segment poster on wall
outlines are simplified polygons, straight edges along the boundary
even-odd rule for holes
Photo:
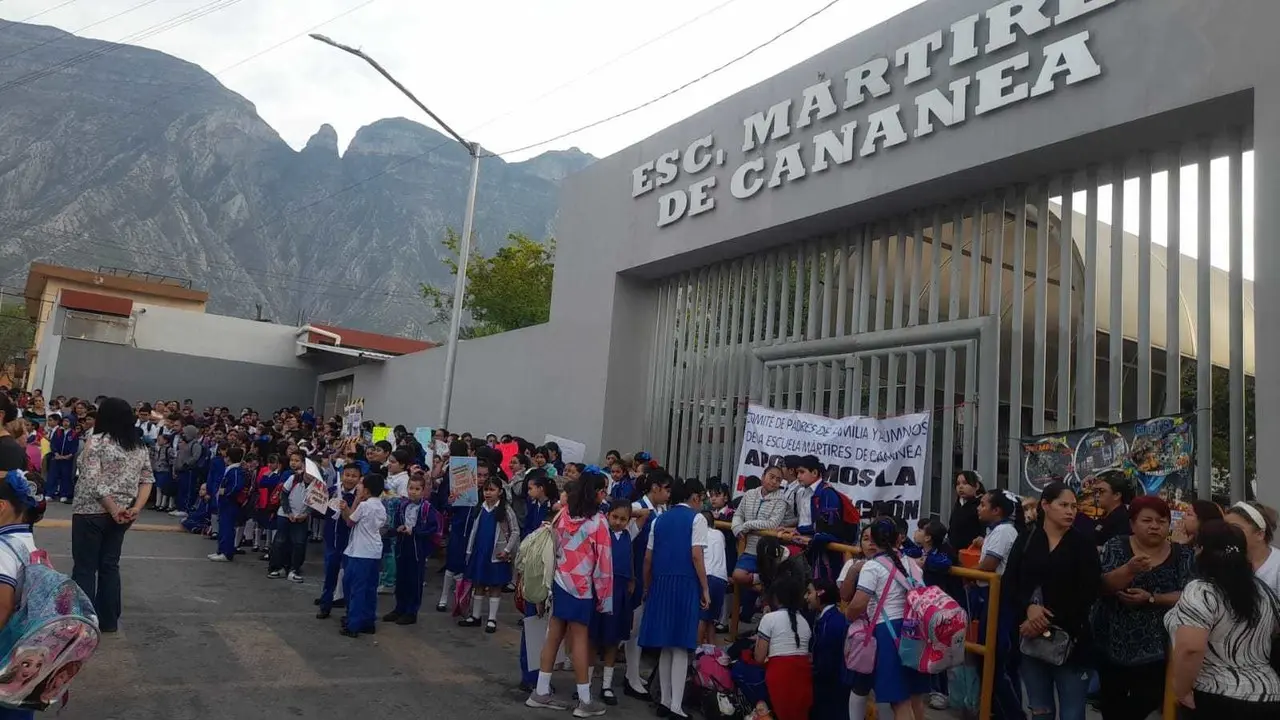
[[[1023,442],[1023,492],[1038,495],[1050,482],[1063,481],[1079,494],[1081,511],[1092,517],[1100,516],[1093,488],[1096,477],[1102,472],[1118,470],[1130,477],[1138,494],[1157,495],[1167,501],[1178,518],[1195,496],[1195,413],[1094,427],[1089,429],[1040,436]]]
[[[358,401],[344,407],[342,436],[345,438],[354,438],[360,436],[361,428],[363,421],[363,401]]]
[[[909,524],[920,518],[922,483],[926,480],[925,462],[930,430],[930,413],[919,413],[883,419],[855,416],[836,419],[795,411],[777,410],[751,404],[748,410],[734,493],[744,493],[748,476],[761,476],[767,467],[780,465],[787,455],[815,455],[826,467],[826,479],[855,503],[863,517],[885,514],[903,517]]]

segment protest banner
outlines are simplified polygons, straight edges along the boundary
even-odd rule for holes
[[[1022,492],[1038,495],[1050,482],[1064,482],[1077,494],[1081,511],[1095,519],[1103,514],[1094,494],[1094,481],[1101,472],[1119,471],[1131,478],[1138,494],[1157,495],[1168,502],[1177,520],[1196,496],[1195,475],[1196,415],[1192,414],[1160,417],[1040,436],[1023,440]]]
[[[472,507],[478,504],[478,482],[477,459],[473,457],[451,457],[449,463],[450,482],[449,505],[455,507]]]
[[[751,404],[748,411],[734,490],[735,495],[744,492],[747,477],[760,477],[768,466],[780,466],[787,455],[815,455],[826,469],[825,479],[853,501],[864,518],[886,513],[901,518],[910,523],[920,518],[922,485],[929,476],[925,467],[931,416],[927,412],[882,419],[857,416],[836,419],[795,411],[777,410]]]
[[[560,447],[561,453],[561,461],[568,463],[586,463],[586,448],[585,444],[565,438],[549,434],[545,435],[544,444],[548,442],[555,442]]]

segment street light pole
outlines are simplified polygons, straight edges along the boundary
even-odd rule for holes
[[[459,256],[446,355],[445,376],[443,384],[439,428],[447,428],[449,424],[458,343],[467,279],[467,272],[472,236],[479,169],[480,147],[478,143],[467,141],[421,102],[417,97],[364,51],[339,43],[324,35],[312,33],[311,38],[364,60],[408,98],[468,151],[472,159],[470,181]]]

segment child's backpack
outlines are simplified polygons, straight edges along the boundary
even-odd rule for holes
[[[967,614],[957,601],[938,586],[926,584],[908,573],[906,580],[908,587],[905,603],[902,633],[898,640],[899,657],[905,666],[924,674],[936,674],[962,664],[965,658],[964,644],[968,622]]]
[[[860,525],[862,516],[851,498],[844,493],[836,490],[836,493],[840,500],[840,515],[835,518],[814,518],[815,528],[818,532],[825,533],[836,537],[839,541],[852,544],[857,544],[861,535]]]
[[[704,717],[708,720],[734,720],[742,717],[736,697],[732,676],[729,668],[730,658],[721,647],[699,655],[693,662],[693,672],[690,677],[691,693],[687,692],[685,697],[695,697]]]
[[[862,674],[871,674],[875,671],[878,646],[874,631],[880,620],[884,600],[889,593],[884,592],[869,613],[865,613],[851,621],[847,631],[844,648],[844,663],[847,670]],[[898,573],[897,567],[891,563],[886,566],[890,574],[885,588],[892,585]]]
[[[96,650],[100,638],[97,617],[90,600],[74,581],[53,569],[43,551],[25,553],[6,540],[0,540],[7,551],[13,553],[25,567],[23,586],[17,609],[0,632],[0,705],[35,710],[42,710],[64,702],[70,682]]]
[[[266,501],[266,510],[276,512],[281,506],[285,493],[284,487],[288,479],[283,479],[272,486]]]
[[[532,532],[521,542],[516,555],[515,568],[523,598],[528,602],[539,604],[545,602],[550,594],[552,581],[555,571],[556,553],[555,530],[553,525],[544,524]]]

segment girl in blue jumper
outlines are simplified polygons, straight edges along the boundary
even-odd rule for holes
[[[636,586],[632,569],[631,502],[627,499],[615,498],[609,501],[607,516],[612,544],[613,576],[613,605],[611,614],[594,613],[590,626],[591,643],[602,652],[604,665],[601,700],[607,705],[616,705],[618,701],[612,685],[619,643],[631,638],[632,613],[630,600]]]
[[[438,510],[447,511],[448,517],[448,528],[445,561],[445,573],[441,596],[436,608],[437,612],[445,612],[449,610],[449,600],[453,595],[457,582],[462,580],[467,568],[467,548],[468,538],[471,530],[472,508],[465,506],[455,506],[448,500],[451,496],[451,478],[446,462],[437,488],[434,502]],[[460,440],[450,443],[450,457],[466,457],[471,455],[470,447],[464,442]],[[477,467],[477,482],[483,482],[483,477],[487,470]],[[464,608],[455,608],[455,615],[463,612]]]
[[[526,538],[544,523],[551,521],[551,507],[558,498],[558,488],[543,469],[528,470],[523,482],[526,486],[526,515],[521,530],[521,539]],[[522,626],[520,652],[521,678],[521,690],[532,693],[537,680],[538,666],[530,666],[524,629]],[[524,618],[538,616],[538,608],[535,603],[524,601]]]
[[[425,475],[417,474],[408,482],[408,497],[398,505],[392,524],[396,540],[395,560],[396,564],[395,608],[382,619],[387,622],[394,622],[399,625],[409,625],[417,622],[417,616],[422,604],[426,562],[435,550],[442,524],[438,514],[425,499],[426,482]]]
[[[708,528],[706,519],[691,507],[691,502],[700,504],[703,486],[696,478],[685,481],[673,477],[670,482],[672,507],[654,521],[647,547],[644,566],[644,579],[647,592],[639,639],[639,646],[661,649],[657,675],[662,694],[661,703],[670,715],[681,718],[688,717],[681,708],[689,662],[689,654],[697,645],[700,610],[710,607],[709,588],[703,554],[707,545]]]
[[[488,617],[485,623],[485,633],[496,633],[497,625],[496,619],[503,587],[512,581],[512,562],[519,543],[519,524],[514,512],[506,501],[506,496],[501,478],[489,475],[482,486],[483,502],[472,511],[473,520],[467,544],[466,578],[473,583],[472,614],[458,623],[463,627],[478,627],[482,622],[481,618],[487,598]]]

